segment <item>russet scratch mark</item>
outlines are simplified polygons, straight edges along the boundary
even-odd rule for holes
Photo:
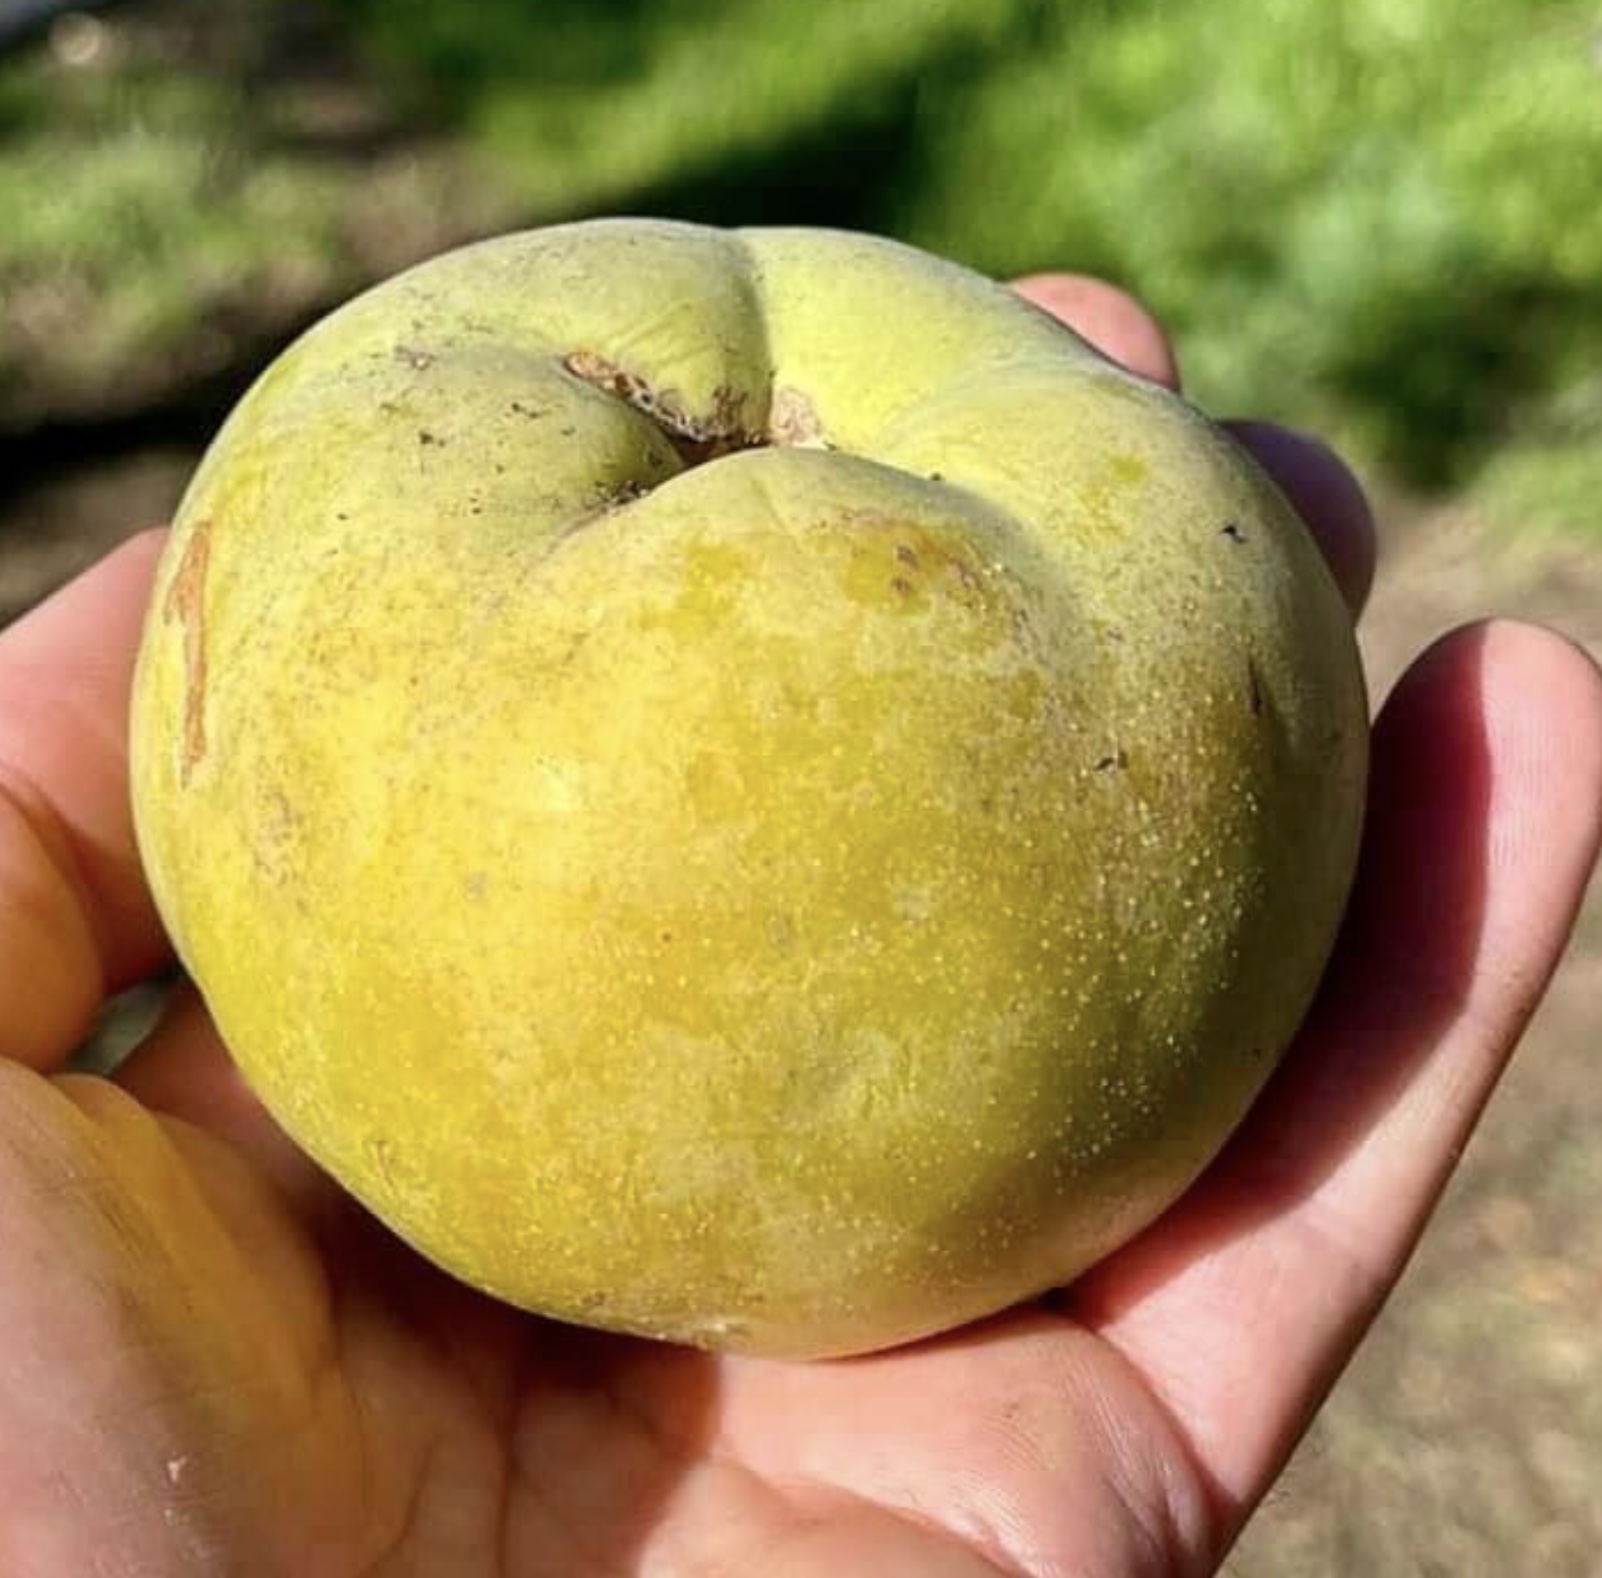
[[[560,358],[560,364],[571,376],[631,406],[656,424],[687,466],[695,466],[740,450],[762,446],[763,436],[747,430],[744,396],[725,384],[713,391],[709,411],[703,417],[690,412],[677,389],[656,389],[641,376],[593,351],[580,348]]]
[[[825,448],[830,447],[817,412],[809,398],[799,390],[781,386],[773,391],[768,423],[770,442],[782,446]]]
[[[205,587],[210,555],[212,522],[207,518],[197,522],[188,539],[162,609],[166,620],[178,620],[182,626],[185,679],[183,729],[180,759],[180,783],[185,786],[207,751],[205,716],[207,669],[205,607]]]
[[[1261,672],[1254,657],[1248,657],[1247,664],[1248,694],[1250,710],[1253,716],[1261,716],[1266,708],[1266,695]]]

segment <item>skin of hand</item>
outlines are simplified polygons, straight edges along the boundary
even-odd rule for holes
[[[59,1072],[105,998],[168,961],[129,829],[124,721],[132,658],[161,534],[134,540],[0,636],[0,1568],[18,1578],[354,1578],[358,1575],[847,1578],[1147,1578],[1214,1571],[1393,1285],[1562,950],[1596,857],[1602,813],[1602,680],[1582,651],[1542,629],[1490,621],[1446,634],[1400,680],[1376,723],[1369,830],[1348,923],[1309,1025],[1245,1125],[1199,1184],[1149,1232],[1060,1295],[950,1336],[876,1357],[806,1367],[724,1358],[556,1327],[496,1305],[448,1281],[391,1238],[297,1154],[238,1083],[196,998],[178,993],[152,1036],[112,1081]],[[1245,422],[1232,429],[1278,480],[1323,548],[1356,613],[1373,573],[1374,533],[1359,487],[1327,449],[1284,429]],[[1058,274],[1017,287],[1148,378],[1178,383],[1162,330],[1112,286]]]

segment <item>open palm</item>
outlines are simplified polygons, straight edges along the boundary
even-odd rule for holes
[[[1596,854],[1602,811],[1602,680],[1580,652],[1541,630],[1492,623],[1445,636],[1405,676],[1378,722],[1368,835],[1353,909],[1310,1025],[1245,1126],[1197,1187],[1149,1233],[1058,1297],[954,1335],[879,1357],[805,1366],[709,1356],[535,1321],[455,1285],[402,1247],[295,1152],[235,1079],[198,1000],[179,993],[155,1034],[113,1081],[56,1073],[108,991],[160,969],[166,954],[129,833],[123,727],[129,668],[159,539],[139,538],[0,638],[0,1571],[23,1578],[207,1575],[773,1575],[1081,1578],[1211,1571],[1270,1482],[1396,1276],[1562,948]],[[1299,506],[1356,609],[1372,571],[1372,538],[1357,488],[1327,452],[1278,428],[1236,428]],[[1129,300],[1094,283],[1052,276],[1021,287],[1149,377],[1174,377],[1159,331]]]

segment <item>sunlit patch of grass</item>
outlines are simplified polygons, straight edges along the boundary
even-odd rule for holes
[[[227,84],[153,66],[106,73],[76,71],[45,63],[14,65],[0,77],[0,121],[12,127],[0,144],[0,297],[0,418],[40,402],[41,386],[59,392],[85,388],[134,368],[141,357],[160,356],[175,338],[204,337],[209,320],[247,312],[253,297],[302,294],[340,259],[337,183],[312,164],[253,151]]]
[[[817,0],[798,6],[752,0],[480,0],[470,8],[436,5],[427,0],[339,0],[377,51],[428,107],[453,115],[500,153],[507,172],[535,209],[582,211],[621,206],[697,179],[727,190],[747,211],[752,202],[779,213],[798,187],[828,189],[825,201],[850,207],[855,187],[873,187],[879,173],[867,160],[890,151],[880,134],[934,73],[979,69],[1008,56],[1023,15],[1052,9],[1038,0]],[[790,154],[784,186],[765,195],[753,190],[751,161]]]
[[[272,27],[259,0],[219,0],[208,8],[135,4],[106,13],[98,49],[79,58],[41,44],[0,66],[0,429],[60,414],[125,409],[230,360],[400,261],[459,235],[463,190],[472,186],[465,155],[443,170],[409,147],[394,152],[360,123],[353,138],[326,134],[316,121],[325,100],[347,90],[317,64],[276,62]]]

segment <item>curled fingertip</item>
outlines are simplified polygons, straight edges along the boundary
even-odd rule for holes
[[[1155,317],[1131,294],[1098,278],[1066,273],[1031,275],[1013,282],[1013,290],[1064,323],[1101,352],[1134,373],[1175,391],[1181,384],[1173,346]]]

